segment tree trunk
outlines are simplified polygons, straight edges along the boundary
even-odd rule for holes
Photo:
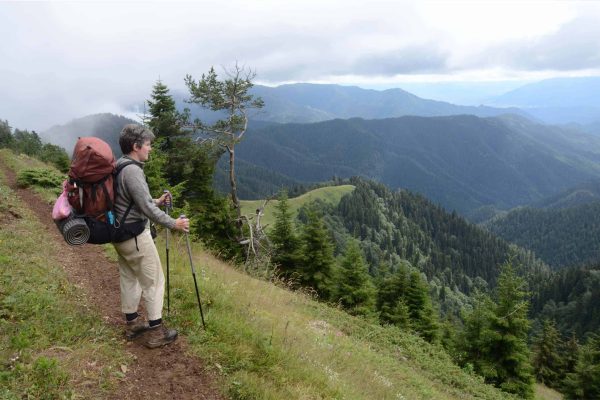
[[[237,193],[237,189],[236,185],[234,164],[235,162],[235,151],[234,146],[226,146],[229,154],[229,177],[231,189],[231,198],[237,213],[237,224],[240,231],[240,238],[244,237],[243,236],[243,223],[241,217],[241,209],[238,198]]]

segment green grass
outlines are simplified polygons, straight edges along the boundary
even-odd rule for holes
[[[282,287],[249,276],[203,251],[199,244],[193,244],[193,255],[207,326],[206,332],[202,329],[184,237],[174,234],[170,249],[171,312],[166,321],[183,331],[189,341],[193,352],[205,359],[206,365],[219,373],[223,380],[223,390],[233,399],[466,399],[474,398],[491,399],[512,398],[457,367],[440,347],[431,345],[411,333],[392,327],[384,327],[353,317],[337,309],[318,302],[306,294],[289,291]],[[160,253],[164,255],[164,232],[157,243]]]
[[[121,348],[121,333],[103,323],[100,314],[88,305],[82,291],[69,282],[61,266],[58,247],[46,233],[42,225],[7,185],[4,175],[0,174],[0,390],[0,399],[42,399],[99,398],[114,390],[123,376],[119,366],[126,365],[132,360]],[[3,151],[0,156],[5,160],[14,156]]]
[[[55,167],[23,154],[17,155],[8,149],[0,149],[0,157],[4,162],[8,166],[17,173],[19,185],[30,187],[40,196],[49,203],[53,203],[62,191],[61,185],[63,180],[67,178],[66,174],[61,172]]]
[[[355,189],[353,185],[343,185],[339,186],[335,186],[319,188],[306,193],[300,196],[288,200],[290,210],[293,214],[294,219],[299,209],[308,202],[319,199],[333,205],[337,205],[342,197],[346,194],[351,192]],[[267,226],[267,230],[273,227],[275,220],[275,213],[278,200],[270,200],[264,210],[264,215],[261,220],[262,226]],[[247,215],[255,215],[258,208],[262,207],[264,200],[249,200],[247,201],[241,201],[242,214]]]

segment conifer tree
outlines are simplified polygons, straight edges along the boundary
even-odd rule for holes
[[[379,284],[377,295],[377,309],[380,314],[380,318],[381,322],[395,324],[407,327],[409,321],[408,312],[408,308],[404,299],[408,285],[408,270],[402,263],[395,271],[382,278]]]
[[[588,339],[586,344],[582,346],[574,372],[567,375],[565,395],[566,399],[596,399],[600,398],[600,335],[596,334],[591,334]]]
[[[350,240],[340,266],[339,273],[336,280],[336,287],[333,300],[338,303],[352,315],[360,315],[367,316],[374,314],[375,302],[375,288],[368,273],[368,268],[362,252],[358,244],[355,240]]]
[[[423,281],[419,272],[415,271],[410,274],[409,282],[406,294],[405,300],[408,307],[411,320],[411,326],[426,340],[430,342],[436,342],[439,336],[439,327],[437,314],[434,309],[431,300],[427,283]]]
[[[527,345],[527,339],[529,328],[529,322],[527,316],[529,303],[527,299],[527,293],[525,289],[525,281],[515,273],[511,263],[507,262],[502,268],[497,285],[497,304],[494,311],[494,315],[490,325],[491,331],[489,346],[490,352],[489,356],[495,367],[495,376],[489,376],[489,380],[506,392],[513,393],[525,399],[533,398],[533,380],[529,349]]]
[[[495,367],[489,356],[490,352],[489,346],[489,342],[491,335],[490,326],[495,305],[490,297],[480,292],[476,292],[474,296],[474,303],[472,311],[464,317],[464,327],[460,335],[458,346],[460,350],[459,359],[462,365],[470,364],[475,372],[485,378],[495,375]]]
[[[278,266],[279,270],[283,277],[289,279],[295,271],[297,271],[300,260],[300,242],[295,232],[293,223],[286,190],[281,190],[276,207],[274,228],[270,234],[271,239],[274,249],[274,254],[271,260]]]
[[[180,118],[176,108],[175,101],[169,93],[169,88],[158,79],[153,88],[151,95],[151,100],[147,100],[147,104],[149,108],[149,112],[151,116],[147,123],[157,137],[166,139],[163,143],[163,149],[170,149],[172,146],[171,139],[180,135]]]
[[[333,254],[333,245],[328,231],[323,222],[322,217],[315,211],[310,206],[306,212],[307,222],[303,230],[301,239],[302,245],[302,265],[299,273],[302,286],[313,288],[322,300],[329,300],[331,293],[331,287],[335,264],[335,260]]]
[[[560,372],[562,368],[562,359],[558,351],[562,345],[560,335],[553,320],[546,319],[538,336],[534,339],[533,346],[533,360],[532,362],[537,380],[551,387],[557,387],[560,382]]]
[[[567,376],[575,371],[575,367],[579,356],[580,349],[580,345],[575,332],[572,332],[571,337],[563,345],[560,352],[562,361],[561,380],[563,384]]]
[[[407,329],[411,327],[410,313],[405,301],[404,297],[400,297],[396,302],[395,306],[393,307],[391,315],[389,317],[389,322],[401,328]]]

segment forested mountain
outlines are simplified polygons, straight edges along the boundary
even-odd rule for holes
[[[336,207],[321,204],[321,210],[325,216],[324,220],[332,233],[337,252],[340,253],[350,238],[357,238],[368,262],[370,273],[376,280],[407,264],[426,275],[432,295],[444,315],[457,315],[471,306],[476,292],[490,293],[496,287],[501,265],[510,260],[527,282],[527,293],[532,305],[529,318],[540,323],[547,318],[554,320],[565,338],[574,331],[580,339],[600,328],[600,267],[570,268],[553,272],[531,252],[511,244],[499,237],[466,221],[455,213],[448,213],[420,195],[404,190],[393,192],[381,184],[359,178],[352,178],[349,182],[356,186],[355,190],[345,195]]]
[[[568,208],[554,209],[553,208],[539,209],[527,207],[514,210],[499,218],[494,219],[487,224],[490,231],[509,241],[531,250],[539,257],[554,268],[563,268],[567,266],[586,265],[600,262],[600,200]]]
[[[538,277],[549,273],[548,269],[530,253],[513,246],[483,229],[466,221],[455,213],[448,213],[420,195],[404,190],[393,192],[381,184],[359,178],[351,178],[350,183],[356,186],[354,191],[344,196],[337,207],[322,206],[326,216],[325,220],[334,234],[336,246],[341,249],[350,236],[360,239],[372,275],[377,276],[382,268],[386,270],[406,262],[426,275],[444,310],[457,313],[466,301],[464,295],[470,295],[475,289],[488,290],[495,286],[500,266],[512,256],[514,262],[520,264],[521,274]],[[536,285],[536,279],[531,278],[532,285]]]
[[[517,107],[521,108],[533,116],[549,123],[562,123],[575,122],[586,125],[600,122],[600,77],[577,77],[573,78],[555,78],[529,84],[509,92],[490,100],[488,104],[503,107]]]
[[[238,160],[236,164],[236,177],[238,188],[238,195],[243,199],[257,199],[265,197],[270,197],[276,194],[283,188],[296,188],[302,186],[301,182],[266,168],[251,164],[242,160]],[[223,156],[218,162],[213,179],[215,188],[220,192],[226,194],[230,192],[230,185],[228,171],[228,160]]]
[[[406,188],[420,193],[448,209],[466,213],[483,206],[493,205],[501,209],[508,209],[521,205],[529,204],[579,183],[600,177],[600,138],[573,130],[541,125],[517,116],[508,116],[484,118],[462,115],[445,117],[406,117],[378,120],[349,119],[329,121],[311,124],[278,124],[251,131],[237,148],[237,159],[263,167],[301,182],[315,182],[327,180],[334,176],[346,177],[362,176],[377,180],[393,188]]]
[[[96,136],[106,141],[111,147],[116,156],[121,154],[118,142],[119,135],[124,125],[137,122],[125,117],[108,113],[101,113],[87,116],[73,120],[63,125],[54,126],[47,130],[40,133],[40,137],[44,140],[62,147],[70,154],[78,137],[89,136]]]
[[[535,208],[554,209],[564,209],[600,201],[600,180],[593,180],[595,181],[586,182],[572,187],[555,195],[545,198],[531,204],[531,206]]]
[[[532,314],[536,316],[538,320],[549,319],[556,321],[559,329],[565,338],[569,336],[574,332],[578,337],[583,337],[587,334],[598,331],[600,327],[600,266],[597,262],[594,266],[579,268],[569,268],[553,273],[535,297],[532,306]]]

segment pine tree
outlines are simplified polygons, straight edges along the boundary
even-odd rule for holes
[[[172,148],[172,144],[170,140],[180,134],[179,117],[176,107],[175,101],[169,93],[168,87],[159,80],[154,84],[151,96],[152,100],[147,100],[147,103],[151,117],[148,121],[148,125],[153,131],[157,138],[163,138],[167,139],[163,143],[163,151]]]
[[[568,374],[574,373],[575,369],[579,355],[580,350],[580,346],[575,332],[572,332],[571,337],[563,345],[560,352],[562,361],[561,377],[561,381],[564,381]]]
[[[491,322],[491,332],[489,345],[490,359],[496,366],[496,375],[488,379],[506,392],[513,393],[525,399],[533,398],[533,385],[534,381],[530,361],[530,353],[527,344],[529,325],[527,314],[529,304],[524,280],[516,275],[511,263],[507,262],[502,268],[497,285],[497,304],[494,311],[494,316]]]
[[[533,346],[533,360],[532,362],[537,380],[551,387],[558,387],[560,380],[560,372],[562,368],[562,360],[558,350],[562,345],[560,335],[553,320],[544,320],[542,328],[538,336],[534,339]]]
[[[392,310],[391,314],[389,318],[390,323],[404,329],[407,329],[411,327],[410,312],[404,298],[399,298],[396,303]]]
[[[274,228],[270,234],[271,239],[274,249],[274,254],[272,260],[275,265],[277,265],[282,276],[287,279],[291,278],[294,272],[298,270],[300,259],[300,242],[294,230],[294,226],[292,220],[292,214],[289,208],[288,198],[286,190],[281,190],[276,207]]]
[[[430,342],[436,342],[439,336],[439,325],[437,315],[433,307],[429,293],[429,288],[425,280],[424,282],[419,272],[415,271],[410,274],[409,282],[405,298],[406,303],[408,307],[411,320],[411,326],[426,340]]]
[[[213,138],[229,156],[229,179],[231,191],[231,200],[238,217],[236,221],[240,234],[240,239],[244,236],[241,209],[237,192],[237,185],[235,171],[235,146],[240,143],[247,130],[250,110],[263,108],[264,103],[260,97],[256,98],[249,91],[254,86],[252,82],[255,77],[255,73],[236,64],[230,71],[226,71],[226,78],[220,80],[213,67],[196,82],[190,74],[186,76],[185,81],[190,93],[189,102],[198,104],[215,112],[221,112],[226,114],[226,118],[220,119],[211,125],[205,124],[199,120],[195,120],[196,127]]]
[[[338,275],[336,281],[336,287],[333,300],[338,303],[352,315],[360,315],[366,316],[374,314],[375,302],[375,288],[368,273],[368,268],[361,250],[358,244],[355,240],[351,240],[348,244],[345,254],[341,263]]]
[[[493,317],[493,310],[495,306],[491,298],[483,293],[476,292],[474,296],[474,303],[472,311],[464,317],[464,327],[459,337],[458,345],[460,354],[459,359],[462,365],[471,365],[476,373],[486,378],[495,376],[495,365],[491,361],[489,355],[489,342],[491,335],[491,321]]]
[[[306,213],[307,221],[302,233],[302,254],[301,252],[302,265],[300,271],[300,281],[303,286],[313,288],[322,300],[329,300],[331,293],[332,276],[333,276],[335,265],[332,242],[328,231],[324,224],[321,216],[317,214],[316,210],[309,208]]]
[[[575,372],[578,376],[583,392],[583,398],[600,398],[600,334],[591,334],[588,338],[586,345],[584,345],[580,353],[580,357],[576,366]]]
[[[381,322],[386,323],[396,324],[407,327],[409,319],[408,312],[408,308],[404,299],[408,285],[408,270],[402,263],[396,271],[382,278],[379,284],[377,295],[377,309],[380,314],[380,318]]]

